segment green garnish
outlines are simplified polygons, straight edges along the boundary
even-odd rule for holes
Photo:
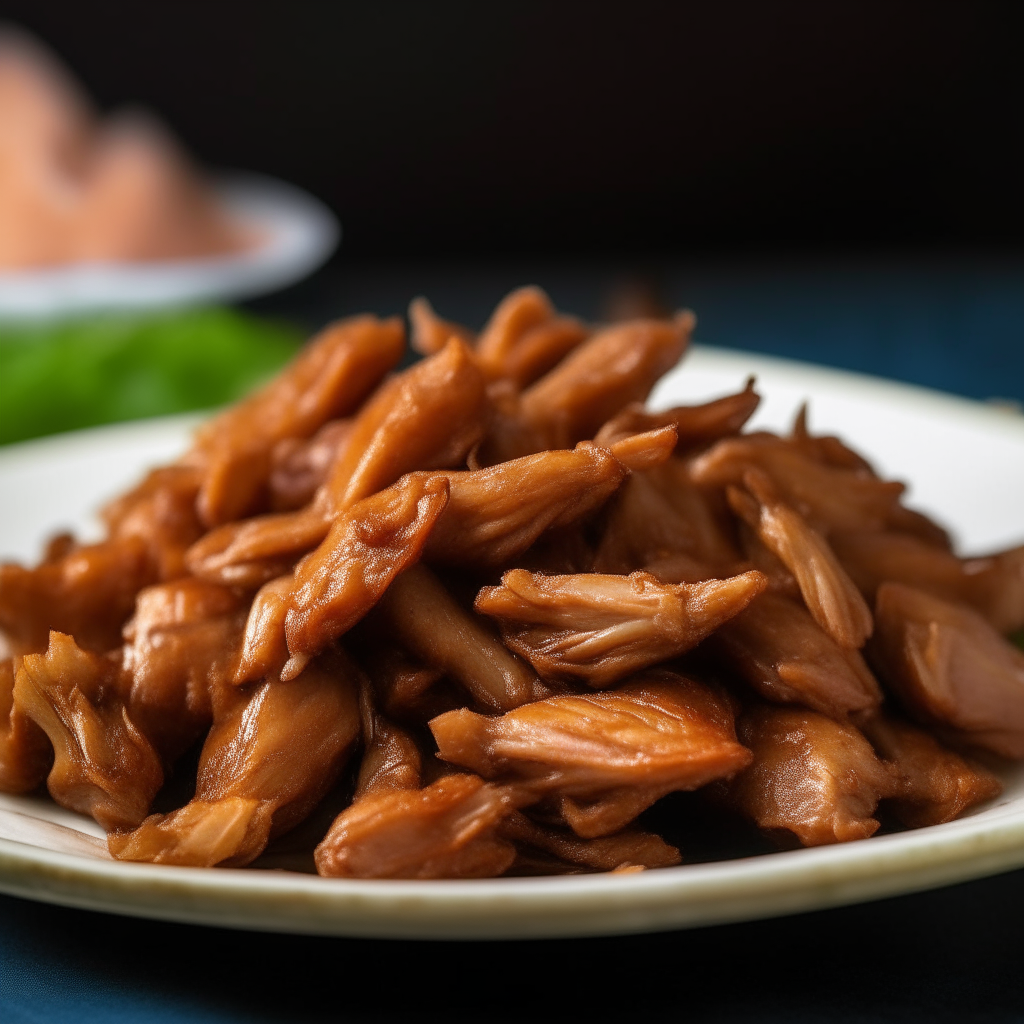
[[[294,355],[304,336],[296,327],[227,308],[208,308],[141,315],[108,314],[48,324],[0,324],[0,444],[89,426],[219,406],[239,398],[275,372]]]

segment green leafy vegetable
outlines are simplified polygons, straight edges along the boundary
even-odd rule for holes
[[[0,444],[88,426],[217,406],[237,399],[273,373],[294,355],[303,337],[298,328],[228,308],[208,308],[143,315],[108,314],[65,322],[41,324],[0,324]]]

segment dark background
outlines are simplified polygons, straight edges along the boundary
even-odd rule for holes
[[[139,102],[159,111],[194,152],[207,164],[266,172],[303,185],[329,203],[344,221],[344,259],[645,253],[653,256],[745,251],[1015,249],[1024,241],[1021,21],[1015,5],[916,3],[486,3],[234,4],[16,1],[0,4],[0,15],[41,35],[75,69],[104,109]]]

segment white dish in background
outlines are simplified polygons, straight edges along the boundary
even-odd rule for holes
[[[132,310],[248,298],[282,288],[308,275],[329,257],[340,239],[339,223],[327,207],[304,191],[273,179],[253,175],[224,178],[215,189],[231,215],[262,240],[249,251],[200,258],[129,263],[86,263],[29,270],[0,272],[0,318],[14,319],[59,316],[102,310]]]
[[[0,891],[48,902],[152,918],[277,931],[365,936],[441,938],[595,935],[694,926],[816,909],[934,887],[1024,866],[1024,767],[1005,773],[1005,794],[956,822],[840,845],[630,874],[422,882],[323,879],[289,872],[191,869],[114,862],[107,858],[96,823],[37,798],[0,796]],[[697,347],[682,366],[659,384],[651,403],[659,406],[711,398],[737,389],[752,372],[765,399],[752,425],[785,430],[802,400],[811,399],[811,429],[839,434],[870,456],[885,474],[913,481],[910,502],[952,525],[966,552],[1024,542],[1024,418],[964,400],[862,376],[758,356]],[[100,500],[115,493],[147,468],[182,450],[195,416],[95,429],[0,449],[0,557],[33,560],[46,534],[67,526],[96,531],[92,514]]]

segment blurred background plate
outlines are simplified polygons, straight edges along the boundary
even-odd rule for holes
[[[220,179],[215,189],[230,213],[263,240],[250,251],[223,256],[183,260],[82,264],[27,271],[0,273],[0,318],[13,319],[63,316],[101,310],[133,310],[249,298],[282,288],[305,277],[328,259],[341,238],[339,223],[327,207],[305,191],[269,177],[246,175]]]

